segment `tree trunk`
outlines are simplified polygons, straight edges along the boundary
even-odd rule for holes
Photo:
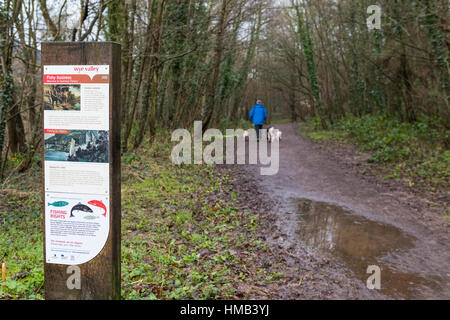
[[[215,106],[216,89],[218,77],[219,76],[221,60],[223,52],[223,43],[226,21],[228,0],[222,0],[222,4],[220,14],[218,26],[218,30],[216,38],[216,46],[214,52],[213,68],[209,82],[205,114],[203,121],[203,130],[205,131],[208,127],[212,118],[214,112]]]

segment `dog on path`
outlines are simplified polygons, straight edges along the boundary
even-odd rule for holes
[[[274,140],[281,141],[282,131],[278,129],[275,129],[272,125],[270,128],[266,129],[267,131],[267,139],[269,142],[276,141]],[[245,130],[243,133],[243,137],[245,138],[249,136],[248,130]]]
[[[281,139],[282,134],[281,130],[277,129],[275,129],[272,125],[268,130],[268,141],[271,142],[276,141],[274,140],[280,141]]]

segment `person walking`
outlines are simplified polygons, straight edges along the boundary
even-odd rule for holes
[[[249,121],[253,122],[253,123],[255,127],[257,139],[259,142],[259,135],[264,123],[267,119],[267,111],[265,107],[262,104],[261,100],[257,100],[256,103],[252,108],[249,115]]]

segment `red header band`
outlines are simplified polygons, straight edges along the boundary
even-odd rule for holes
[[[88,75],[82,74],[84,75],[62,74],[44,74],[44,84],[71,84],[94,83],[109,83],[109,74],[100,74],[96,75],[91,79]]]

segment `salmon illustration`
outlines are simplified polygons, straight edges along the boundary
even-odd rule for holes
[[[92,209],[85,205],[80,203],[78,203],[78,204],[73,207],[72,206],[70,217],[74,217],[73,212],[74,211],[79,211],[92,213],[93,212]]]
[[[49,201],[48,206],[63,207],[68,205],[69,203],[65,201],[58,201],[51,203]]]
[[[98,200],[92,200],[88,202],[88,204],[98,207],[104,210],[104,213],[102,215],[106,217],[106,213],[107,211],[106,207],[100,199],[100,201]]]

